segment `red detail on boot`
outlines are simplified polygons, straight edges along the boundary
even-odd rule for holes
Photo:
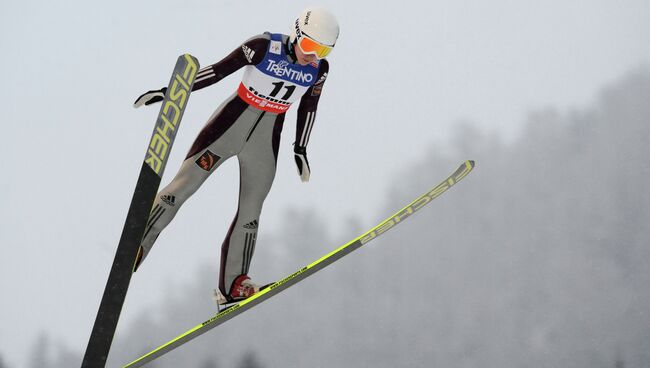
[[[229,297],[233,300],[240,300],[245,299],[251,296],[256,293],[255,287],[248,283],[243,283],[251,278],[244,274],[237,277],[234,281],[231,288]]]

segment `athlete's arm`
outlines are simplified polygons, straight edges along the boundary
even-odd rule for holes
[[[317,107],[329,69],[329,64],[324,58],[320,63],[319,71],[317,76],[316,83],[309,88],[302,97],[298,108],[297,117],[296,139],[294,143],[294,156],[300,177],[303,182],[308,181],[310,176],[310,167],[307,158],[306,148],[312,131],[316,115]]]
[[[262,61],[268,48],[270,41],[268,34],[263,34],[254,37],[246,41],[239,47],[234,50],[227,56],[215,64],[202,68],[198,73],[192,91],[198,90],[214,84],[243,67],[249,65],[256,65]]]
[[[263,34],[251,38],[245,42],[220,61],[212,65],[202,68],[198,73],[192,91],[201,89],[216,83],[234,72],[247,65],[254,65],[260,63],[264,57],[270,41],[268,34]],[[158,90],[153,90],[146,92],[138,97],[134,103],[134,107],[139,107],[143,105],[149,105],[163,100],[168,88],[164,87]]]

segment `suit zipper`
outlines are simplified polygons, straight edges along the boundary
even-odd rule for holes
[[[262,111],[262,112],[253,126],[249,132],[249,133],[246,139],[246,143],[249,140],[252,134],[263,117],[265,115],[266,111]]]

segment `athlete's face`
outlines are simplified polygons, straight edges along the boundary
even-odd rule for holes
[[[316,55],[312,54],[305,54],[297,44],[294,44],[294,48],[298,64],[303,65],[308,65],[308,64],[316,62],[318,59]]]

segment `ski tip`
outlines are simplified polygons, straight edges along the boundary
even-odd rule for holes
[[[475,161],[473,160],[466,160],[460,165],[459,170],[472,170],[475,166]]]
[[[194,64],[198,67],[197,68],[199,67],[199,63],[197,58],[194,56],[188,53],[184,53],[178,57],[179,60],[184,59],[189,64]]]

